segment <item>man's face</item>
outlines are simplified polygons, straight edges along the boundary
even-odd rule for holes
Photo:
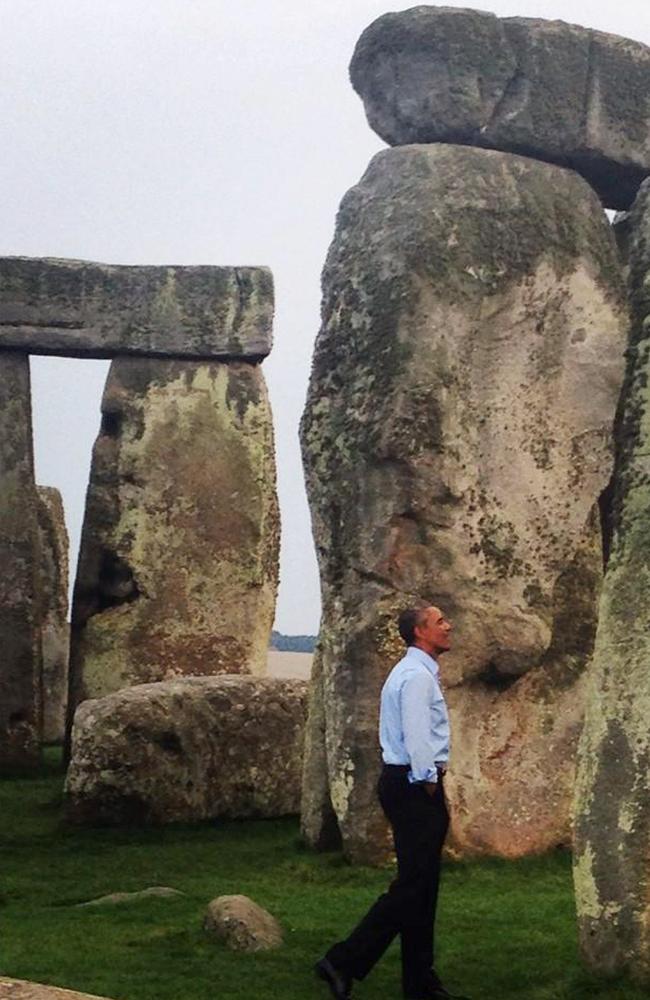
[[[415,626],[415,634],[418,645],[426,651],[434,655],[438,655],[448,650],[451,645],[451,634],[452,625],[438,608],[432,606],[424,612],[421,624]]]

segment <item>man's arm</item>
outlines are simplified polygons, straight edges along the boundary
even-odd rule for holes
[[[431,701],[433,694],[434,679],[425,671],[415,673],[404,681],[401,692],[401,709],[404,740],[411,768],[410,780],[414,782],[423,782],[427,784],[427,790],[432,794],[436,791],[437,773],[435,763],[435,747],[432,739],[431,722]]]

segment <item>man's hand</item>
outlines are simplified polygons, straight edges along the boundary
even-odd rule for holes
[[[424,782],[424,787],[427,793],[430,797],[434,797],[437,791],[438,787],[437,782]]]

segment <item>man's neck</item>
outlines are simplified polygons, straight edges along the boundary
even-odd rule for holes
[[[440,651],[438,650],[433,650],[417,643],[412,643],[413,647],[418,649],[424,652],[434,660]]]

